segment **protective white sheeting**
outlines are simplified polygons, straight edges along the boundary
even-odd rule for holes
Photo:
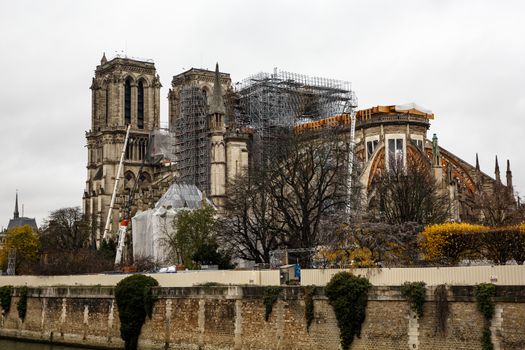
[[[407,104],[399,105],[395,105],[395,110],[399,112],[402,112],[414,109],[426,114],[432,114],[432,111],[428,109],[426,109],[414,103],[409,103]]]
[[[168,250],[165,246],[165,238],[167,233],[174,234],[173,222],[178,212],[182,210],[190,210],[197,209],[202,207],[203,196],[199,189],[194,185],[180,184],[174,183],[155,205],[155,208],[142,212],[139,211],[132,219],[133,254],[134,258],[143,257],[151,257],[156,261],[163,263],[167,262],[168,254]],[[212,204],[208,199],[207,203]]]

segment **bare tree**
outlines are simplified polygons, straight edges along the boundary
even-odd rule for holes
[[[519,223],[523,220],[524,216],[523,209],[517,205],[516,201],[511,192],[508,188],[499,182],[495,182],[492,187],[492,192],[482,190],[477,193],[475,197],[475,204],[482,214],[478,222],[491,226],[500,226]]]
[[[278,212],[278,220],[284,226],[286,244],[293,248],[307,248],[314,247],[327,241],[331,232],[323,229],[323,222],[328,220],[332,222],[344,220],[344,212],[349,202],[348,187],[348,145],[342,135],[329,129],[322,133],[294,135],[282,141],[279,146],[280,150],[269,165],[270,171],[270,188],[273,204]]]
[[[331,246],[333,250],[343,249],[350,253],[357,249],[368,249],[372,254],[372,259],[376,264],[386,266],[401,266],[412,265],[418,262],[420,253],[418,242],[418,234],[424,227],[420,224],[410,222],[399,224],[390,224],[379,222],[372,222],[364,221],[342,226],[337,232],[337,240],[333,241],[337,244]]]
[[[283,224],[279,222],[274,200],[270,192],[268,174],[264,169],[258,168],[253,170],[250,174],[246,173],[235,180],[228,187],[227,198],[225,204],[225,214],[221,221],[220,240],[231,248],[234,256],[240,258],[258,263],[270,263],[270,252],[278,247],[279,243],[282,242]]]
[[[58,249],[63,251],[68,250],[75,250],[89,246],[89,240],[91,232],[91,226],[88,219],[87,221],[79,207],[66,207],[51,212],[49,217],[45,221],[42,230],[42,236],[44,239],[44,248],[53,249]]]
[[[420,159],[408,158],[406,168],[401,163],[394,166],[378,175],[373,179],[372,188],[373,197],[371,201],[370,209],[378,215],[380,220],[392,224],[400,224],[408,222],[413,222],[423,224],[443,222],[447,219],[449,208],[449,200],[446,192],[440,191],[430,170],[430,165]]]

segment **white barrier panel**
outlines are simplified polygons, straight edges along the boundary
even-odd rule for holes
[[[323,286],[327,284],[335,273],[342,271],[350,271],[354,274],[367,277],[374,286],[396,286],[408,282],[422,281],[429,285],[447,284],[452,285],[474,285],[480,283],[493,283],[497,285],[525,285],[525,265],[508,265],[504,266],[443,267],[415,268],[352,269],[348,270],[340,269],[302,269],[301,274],[301,286],[314,285]],[[209,282],[219,283],[227,285],[252,285],[257,286],[280,285],[279,270],[259,270],[247,271],[221,270],[219,271],[190,271],[171,274],[167,273],[148,274],[156,279],[162,287],[188,287]],[[0,276],[0,286],[6,285],[21,286],[87,286],[91,285],[114,286],[128,274],[100,275],[37,276]]]
[[[222,270],[220,271],[193,271],[174,273],[165,273],[147,274],[157,280],[162,287],[188,287],[209,282],[219,283],[227,285],[257,285],[261,286],[270,285],[279,285],[279,270],[264,270],[242,271]],[[34,287],[43,286],[87,286],[91,285],[112,286],[116,285],[120,280],[128,276],[128,274],[98,274],[96,275],[76,275],[54,276],[0,276],[0,286],[6,285],[21,286],[25,285]]]
[[[368,278],[373,286],[397,286],[407,282],[423,281],[428,285],[438,285],[442,284],[455,285],[473,285],[481,283],[493,283],[497,285],[525,285],[525,265],[507,265],[505,266],[480,266],[458,267],[437,267],[415,268],[393,268],[371,269],[303,269],[301,272],[301,285],[315,285],[322,286],[326,285],[337,272],[344,271],[349,271],[356,275],[360,275]]]

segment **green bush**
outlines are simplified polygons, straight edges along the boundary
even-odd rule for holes
[[[444,336],[446,332],[446,325],[449,314],[448,294],[446,285],[443,284],[436,286],[434,293],[436,313],[436,329],[440,335]]]
[[[341,345],[343,350],[347,350],[353,341],[355,335],[360,336],[362,323],[364,322],[366,315],[366,309],[368,298],[368,291],[371,286],[367,278],[355,276],[348,272],[340,272],[334,275],[325,288],[325,292],[330,304],[333,308],[337,319],[338,326],[340,330]]]
[[[487,326],[483,331],[481,340],[482,346],[482,350],[494,350],[494,347],[492,343],[491,336],[491,332],[489,328]]]
[[[120,323],[121,323],[120,330],[121,336],[125,343],[125,350],[136,350],[138,345],[138,339],[143,325],[147,316],[151,317],[154,301],[151,288],[159,285],[154,278],[139,274],[137,274],[125,278],[118,283],[115,289],[115,297],[119,313]]]
[[[477,303],[477,307],[478,309],[487,321],[491,320],[493,316],[495,307],[492,299],[495,294],[495,289],[496,289],[494,284],[487,283],[483,283],[475,286],[474,293]]]
[[[494,348],[491,339],[491,332],[489,326],[490,321],[494,315],[495,307],[493,299],[494,295],[495,297],[496,288],[494,284],[487,283],[483,283],[475,286],[474,295],[476,299],[478,311],[482,314],[485,319],[485,323],[481,339],[482,347],[483,350],[493,350]]]
[[[313,296],[315,293],[315,286],[305,286],[304,289],[305,311],[305,317],[307,325],[306,329],[309,331],[309,328],[314,318],[314,305]]]
[[[24,286],[20,288],[20,297],[17,304],[17,308],[19,317],[23,322],[25,320],[27,309],[27,304],[28,290],[27,286]]]
[[[9,313],[11,303],[11,299],[13,287],[9,285],[6,286],[4,286],[0,287],[0,303],[5,316]]]
[[[423,315],[423,311],[425,300],[426,295],[425,288],[426,284],[423,282],[405,282],[401,287],[401,292],[402,296],[408,300],[411,308],[417,315],[420,319]]]
[[[283,288],[280,287],[266,287],[263,294],[263,302],[265,306],[265,321],[268,321],[270,315],[272,311],[274,303],[278,300],[278,297]]]

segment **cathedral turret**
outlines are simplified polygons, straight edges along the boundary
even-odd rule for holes
[[[441,163],[441,158],[437,135],[433,133],[432,144],[432,166],[434,178],[438,187],[439,188],[443,188],[443,171]]]
[[[440,167],[441,169],[441,159],[440,152],[438,144],[438,139],[436,134],[434,132],[432,140],[432,166],[435,167]]]
[[[510,192],[513,193],[513,187],[512,176],[512,172],[510,169],[510,160],[507,160],[507,164],[506,177],[507,187]]]
[[[495,177],[497,182],[500,183],[501,183],[500,171],[498,161],[497,155],[496,154],[495,163]]]
[[[209,106],[209,112],[210,144],[211,151],[210,168],[210,196],[215,205],[222,206],[224,197],[226,193],[226,162],[225,131],[224,119],[226,111],[222,94],[222,90],[220,82],[220,75],[218,63],[217,62],[215,72],[214,79],[213,94]]]

